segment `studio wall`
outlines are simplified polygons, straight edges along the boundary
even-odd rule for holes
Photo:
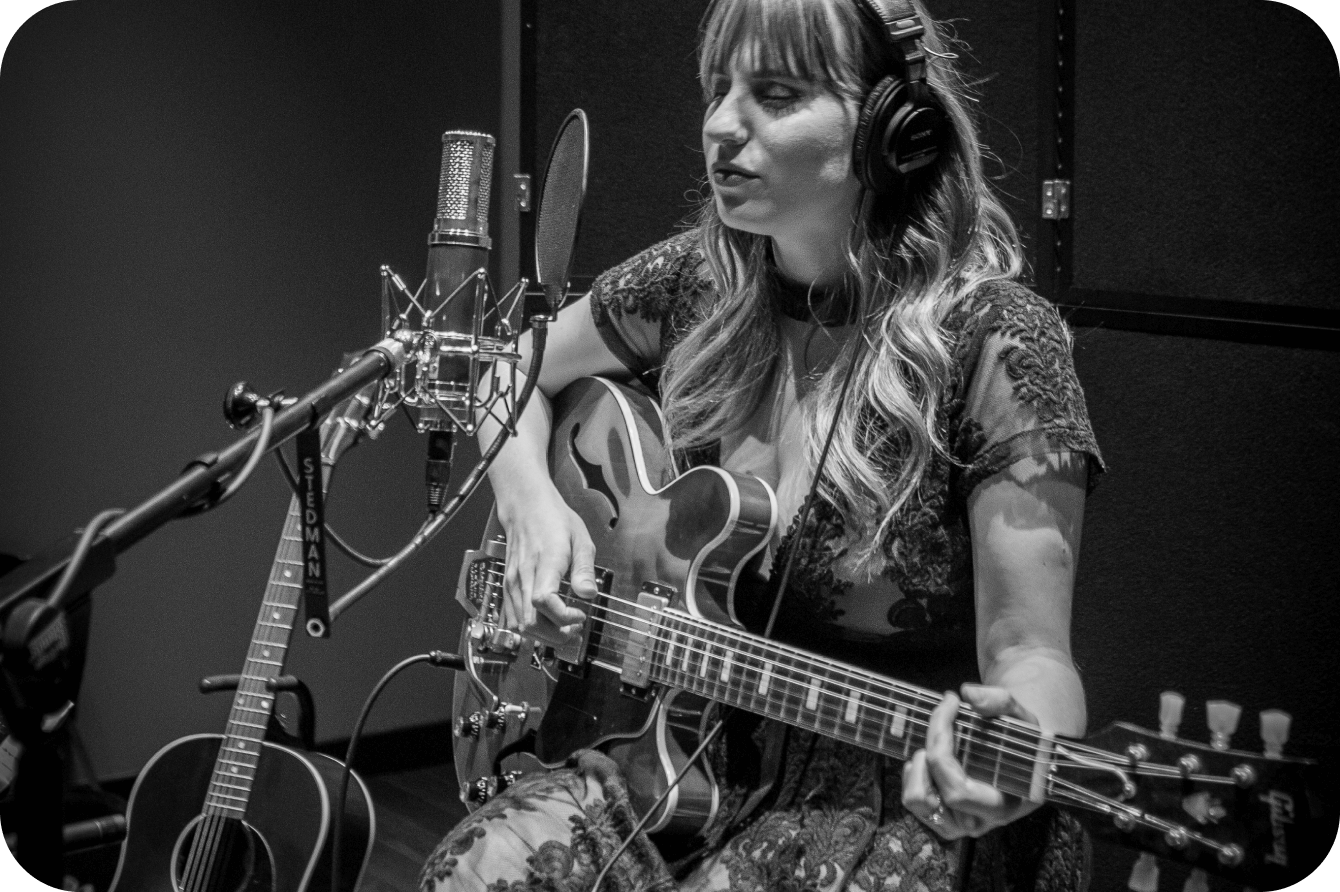
[[[500,26],[496,3],[265,3],[80,0],[39,11],[13,36],[0,73],[0,394],[0,550],[26,556],[60,539],[107,507],[132,507],[170,483],[189,460],[237,439],[221,418],[222,396],[236,380],[299,396],[329,376],[344,354],[380,339],[379,265],[387,263],[414,285],[422,278],[436,198],[443,130],[498,130]],[[230,697],[196,693],[201,676],[241,671],[291,496],[268,458],[236,497],[206,516],[173,522],[119,557],[116,576],[94,593],[89,653],[76,724],[97,777],[133,777],[154,751],[183,734],[223,731]],[[424,553],[338,619],[329,641],[295,635],[287,665],[316,695],[318,742],[347,738],[364,699],[383,672],[404,657],[434,648],[455,649],[461,616],[452,601],[461,551],[476,542],[489,496],[485,490]],[[404,544],[424,517],[423,441],[398,417],[379,440],[352,451],[335,472],[328,513],[337,531],[366,553],[384,557]],[[369,733],[446,722],[452,676],[417,666],[389,687],[370,718]],[[332,597],[342,593],[367,573],[331,550]],[[466,445],[458,451],[458,470],[477,455]]]

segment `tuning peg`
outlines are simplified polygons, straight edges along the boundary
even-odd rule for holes
[[[1160,698],[1160,709],[1159,713],[1160,735],[1165,738],[1175,738],[1181,722],[1185,699],[1181,694],[1171,691],[1165,691]]]
[[[1157,892],[1159,874],[1159,870],[1157,862],[1152,854],[1146,852],[1141,854],[1134,865],[1127,886],[1133,892]]]
[[[1290,714],[1281,710],[1273,709],[1260,712],[1262,739],[1265,745],[1265,755],[1269,758],[1282,758],[1283,748],[1288,739],[1291,721]]]
[[[1237,704],[1224,700],[1209,700],[1206,704],[1207,723],[1211,733],[1211,746],[1217,750],[1228,750],[1230,743],[1230,738],[1237,728],[1242,709]]]
[[[1183,892],[1209,892],[1209,887],[1207,874],[1203,869],[1197,868],[1193,868],[1183,886]]]

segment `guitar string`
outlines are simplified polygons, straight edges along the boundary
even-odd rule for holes
[[[586,602],[594,611],[601,611],[605,616],[596,616],[609,627],[642,635],[653,643],[665,643],[667,647],[682,647],[687,652],[711,659],[711,652],[693,647],[695,636],[681,632],[674,633],[680,640],[649,633],[645,627],[632,627],[609,621],[608,616],[616,616],[664,630],[665,624],[657,620],[661,617],[668,617],[689,626],[695,626],[707,633],[730,638],[749,646],[752,639],[748,635],[718,624],[711,624],[681,613],[655,613],[656,619],[650,619],[646,609],[629,601],[605,594],[606,604]],[[839,664],[829,669],[822,665],[828,661],[817,660],[803,651],[766,640],[762,646],[772,650],[789,650],[791,658],[820,669],[823,674],[808,672],[812,678],[843,684],[832,672],[865,681],[862,693],[886,700],[890,698],[890,693],[870,690],[870,683],[895,691],[902,691],[908,699],[918,699],[927,704],[938,704],[939,700],[932,695],[907,684],[889,680],[864,670]],[[1181,777],[1181,770],[1142,761],[1132,766],[1129,760],[1102,749],[1067,739],[1066,749],[1123,769],[1138,776],[1161,778]],[[988,745],[1029,761],[1036,760],[1036,750],[1024,751],[988,742]],[[757,665],[783,668],[789,672],[805,667],[789,666],[758,654],[751,654]],[[790,679],[784,672],[775,677],[789,687],[801,687],[807,695],[811,689],[804,681]],[[1220,783],[1230,783],[1232,779],[1211,775],[1190,775],[1189,780]],[[975,738],[974,743],[985,741],[990,737],[1010,741],[1009,736],[988,729],[988,735]],[[1033,736],[1038,734],[1031,726],[1016,724],[1017,733]],[[613,609],[614,604],[626,605],[641,612],[633,614]],[[897,716],[870,700],[872,710]],[[983,718],[970,709],[963,709],[966,719]],[[680,670],[684,677],[698,683],[699,676]],[[1002,724],[1014,723],[1009,717],[1001,717]],[[795,701],[789,700],[777,706],[783,709]],[[735,690],[736,685],[727,682],[727,690]],[[913,718],[913,724],[919,726],[924,723]],[[754,697],[761,695],[745,694],[741,688],[739,694]],[[842,696],[840,692],[830,692],[830,696]],[[615,662],[622,655],[614,651]],[[497,570],[490,570],[490,575],[498,576]],[[848,680],[848,685],[855,691],[855,685]],[[500,585],[495,581],[491,584],[495,589]],[[969,724],[961,719],[959,724]]]
[[[1046,778],[1048,800],[1069,801],[1101,812],[1108,810],[1104,806],[1118,806],[1115,801],[1094,792],[1077,783],[1049,774]],[[1002,781],[1012,782],[1018,786],[1002,791],[1027,798],[1031,792],[1035,776],[1032,770],[1019,771],[1007,762],[999,771],[979,772],[975,779],[981,780],[987,774],[992,776],[991,784],[1003,786]],[[1037,762],[1036,750],[1025,751],[989,744],[990,748],[1009,753],[1029,762]],[[926,723],[913,720],[907,723],[915,727]],[[769,702],[784,709],[785,705],[773,699]],[[862,745],[858,737],[846,742]],[[973,739],[974,745],[982,741],[981,736]],[[697,693],[685,684],[684,689],[692,693]],[[836,716],[833,712],[825,710],[827,716]],[[835,735],[839,740],[847,738]],[[883,753],[891,757],[893,753]]]
[[[994,777],[996,781],[1012,783],[1025,791],[1031,789],[1034,773],[1032,768],[1022,768],[1014,761],[1006,761],[1004,757],[1009,756],[1020,762],[1038,763],[1037,749],[1026,750],[993,742],[984,734],[964,732],[982,730],[981,725],[972,730],[962,719],[955,723],[963,730],[958,736],[959,740],[971,739],[972,747],[1000,755],[999,770],[983,766],[981,771],[973,770],[970,774]],[[821,734],[871,749],[865,734],[859,732],[824,733],[824,725],[832,725],[835,732],[845,723],[838,720],[839,712],[825,705],[816,710],[806,710],[801,707],[803,698],[786,692],[780,696],[759,695],[767,698],[767,704],[782,714],[793,708],[797,711],[796,721],[780,718],[789,724],[812,728]],[[909,716],[904,716],[905,736],[899,735],[904,744],[903,761],[910,756],[916,732],[929,727],[929,722]],[[895,748],[887,745],[889,739],[886,726],[880,729],[880,744],[874,750],[893,757]],[[694,684],[703,681],[697,676],[685,672],[686,682],[678,686],[691,693],[701,693],[694,689]],[[893,714],[872,705],[871,712]],[[793,687],[799,685],[779,677],[778,681]],[[814,717],[812,721],[805,721],[800,717],[806,713]],[[997,734],[997,738],[1008,741],[1008,736]],[[764,715],[777,715],[764,709]]]
[[[268,720],[273,700],[264,694],[267,675],[247,672],[247,665],[239,679],[233,706],[210,786],[219,787],[219,791],[207,790],[206,806],[211,795],[221,800],[229,796],[223,790],[231,786],[219,778],[234,778],[246,781],[245,790],[249,792],[256,766],[247,765],[249,778],[223,769],[221,762],[230,738],[255,741],[258,747],[255,757],[259,760],[259,740],[241,729],[250,726],[235,715],[244,705],[244,697],[261,703],[260,711]],[[289,599],[283,590],[290,587],[282,578],[271,578],[264,593],[246,664],[264,659],[265,648],[281,648],[287,652],[298,605],[286,603]],[[217,812],[205,816],[197,830],[185,868],[185,880],[192,892],[206,888],[211,884],[211,871],[216,868],[228,825],[226,816]],[[286,529],[298,516],[294,510],[296,499],[291,504],[289,516],[272,569],[272,576],[281,563],[292,563],[293,544],[300,541]],[[287,622],[281,617],[277,626],[269,622],[276,608],[294,610]],[[273,669],[276,677],[282,669],[282,658]],[[250,689],[248,684],[260,686],[260,690]],[[216,809],[229,807],[215,803]],[[269,595],[274,595],[280,600],[270,600]]]
[[[931,707],[924,710],[927,714],[940,702],[938,698],[913,686],[890,680],[858,668],[837,664],[833,666],[843,675],[863,679],[867,693],[875,693],[869,690],[870,683],[904,693],[906,699],[919,701]],[[606,614],[653,626],[660,630],[665,628],[664,624],[648,618],[646,609],[629,601],[606,594],[604,605],[594,602],[582,602],[588,607]],[[684,614],[659,614],[655,616],[667,616],[687,624],[696,625],[707,632],[731,637],[747,646],[760,647],[750,643],[758,640],[745,633],[741,633],[718,624],[709,624]],[[644,628],[637,628],[611,622],[603,616],[597,616],[606,625],[626,632],[639,634],[651,641],[690,649],[685,643],[677,643],[672,640],[649,632]],[[766,649],[790,652],[784,655],[817,667],[830,661],[816,659],[804,651],[766,640],[761,646]],[[1074,744],[1071,748],[1077,751],[1085,751],[1097,758],[1114,758],[1111,753],[1082,744]],[[1013,724],[1021,734],[1038,734],[1033,728],[1003,716],[1000,720],[1004,724]],[[759,665],[777,667],[785,667],[784,663],[756,654]],[[613,609],[610,605],[626,605],[642,612],[632,614]],[[964,707],[961,711],[967,718],[980,717],[972,709]],[[709,652],[691,648],[692,653],[710,656]],[[800,685],[804,682],[787,680],[788,685]],[[881,697],[888,698],[888,693],[880,693]],[[838,682],[828,674],[828,680]],[[786,666],[789,671],[798,668]],[[693,636],[689,636],[689,641],[693,642]],[[818,673],[808,673],[814,677]]]
[[[1026,750],[993,742],[992,738],[1008,742],[1028,745],[1030,741],[1020,741],[1010,738],[1007,734],[994,732],[982,734],[983,726],[973,727],[961,719],[957,724],[965,726],[967,733],[960,736],[961,740],[970,738],[973,745],[981,744],[983,748],[1005,755],[1012,755],[1025,762],[1037,764],[1037,746]],[[801,698],[790,692],[790,688],[800,688],[807,696],[811,690],[804,682],[792,680],[782,673],[776,677],[777,682],[787,688],[780,697],[776,696],[749,694],[750,698],[767,697],[767,703],[783,711],[790,707],[802,712],[800,706]],[[1032,770],[1026,770],[1022,775],[1004,762],[1001,769],[992,772],[996,778],[1004,777],[1022,784],[1027,788],[1031,786]],[[807,710],[816,717],[815,727],[822,727],[825,719],[838,726],[837,713],[825,705],[820,711]],[[696,693],[694,685],[712,684],[702,677],[683,670],[673,670],[687,680],[681,687]],[[915,731],[929,726],[929,722],[917,718],[914,711],[927,712],[914,706],[903,717],[904,724],[910,726]],[[882,712],[885,716],[897,718],[896,713],[891,713],[872,700],[870,704],[870,711],[877,714]],[[1017,733],[1024,733],[1041,740],[1033,729],[1020,725],[1015,729]],[[859,744],[861,736],[859,732],[853,735],[842,735]],[[881,729],[881,740],[887,736],[887,729]],[[618,651],[609,652],[617,663]],[[905,746],[905,758],[907,758],[909,747]],[[1022,782],[1025,777],[1029,779],[1028,783]],[[736,687],[727,682],[728,687]],[[904,743],[911,742],[908,737]]]
[[[1046,779],[1048,800],[1069,804],[1101,813],[1109,813],[1122,807],[1118,801],[1095,792],[1080,784],[1049,773]],[[985,743],[986,747],[1016,756],[1027,762],[1037,762],[1036,750],[1022,750],[989,742],[987,734],[972,738],[972,745]],[[1022,789],[1031,790],[1035,772],[1027,770],[1021,773],[1012,769],[992,773],[996,779],[993,784],[1004,778],[1019,784]],[[784,710],[788,705],[793,706],[800,712],[800,698],[788,693],[782,702],[771,696],[768,703]],[[1130,770],[1130,765],[1126,760],[1122,760],[1103,750],[1090,747],[1084,747],[1108,759],[1114,764],[1119,764]],[[812,715],[829,718],[837,726],[836,712],[825,706],[819,711],[809,710]],[[705,683],[706,679],[687,671],[679,670],[679,674],[689,681],[696,683]],[[1162,825],[1141,814],[1132,814],[1142,825],[1156,827]],[[791,680],[780,674],[775,680],[790,687],[803,686],[802,682]],[[597,644],[607,658],[620,656],[619,652],[604,645]],[[904,720],[915,729],[929,725],[929,723],[910,717]],[[641,631],[628,627],[597,617],[608,626],[631,631]],[[994,733],[989,736],[1011,741],[1007,734]],[[1174,769],[1169,769],[1162,775],[1173,776],[1179,773]],[[1066,740],[1066,746],[1073,750],[1081,749]],[[1021,726],[1019,730],[1027,732],[1033,730],[1027,726]],[[681,686],[692,693],[696,693],[688,684]],[[915,693],[917,689],[904,685],[894,685],[894,687],[907,687]],[[605,611],[618,616],[628,616],[615,611]],[[872,704],[872,710],[881,710],[878,706]],[[858,739],[850,742],[860,745],[859,734]],[[601,608],[599,604],[591,606],[596,609]],[[965,724],[961,719],[955,724]],[[883,681],[877,675],[874,680]],[[638,622],[646,621],[635,617]],[[986,717],[975,716],[981,720]],[[608,598],[612,602],[618,599]],[[886,715],[893,715],[884,710]]]
[[[974,735],[972,743],[987,742],[990,746],[992,738],[1031,747],[1027,752],[1006,745],[1007,752],[1029,761],[1035,760],[1036,746],[1041,740],[1039,732],[1033,727],[1008,718],[996,719],[991,726],[972,725],[972,720],[985,720],[983,716],[970,709],[964,709],[960,713],[965,721],[961,721]],[[822,676],[816,673],[805,671],[805,666],[792,666],[760,658],[752,662],[748,658],[739,664],[742,672],[759,671],[756,667],[768,665],[785,669],[772,677],[789,688],[785,694],[788,699],[780,707],[795,706],[795,697],[808,697],[812,689],[806,679],[796,679],[794,673],[798,671],[813,680],[831,682],[815,694],[851,701],[851,696],[840,689],[844,681],[831,675]],[[890,701],[897,705],[897,697],[888,690],[879,690],[880,685],[895,692],[899,689],[916,693],[916,689],[904,684],[889,684],[880,676],[843,670],[849,676],[864,677],[865,685],[847,683],[852,694],[862,694],[862,700],[872,712],[896,719],[898,711],[890,712],[885,705]],[[1072,752],[1091,755],[1096,759],[1131,770],[1130,761],[1104,750],[1066,739],[1065,746]],[[1179,770],[1140,761],[1135,767],[1135,773],[1142,776],[1168,777],[1181,775]],[[689,646],[694,638],[672,640],[673,645],[699,657],[699,665],[706,659],[712,659],[711,652]],[[718,682],[683,669],[671,670],[696,684],[716,687]],[[735,682],[725,682],[727,690],[752,698],[763,695],[747,693]],[[825,704],[823,717],[837,723],[835,709]],[[1198,775],[1191,778],[1229,782],[1227,778],[1217,778],[1212,775]],[[919,710],[913,705],[906,714],[911,716],[917,710],[929,715],[929,710]],[[607,625],[623,628],[617,624],[603,620]],[[922,698],[925,703],[939,703],[928,698]],[[876,685],[876,689],[871,689],[870,682]],[[685,684],[686,688],[692,690],[692,686]],[[1010,737],[1011,730],[1017,737]],[[798,688],[801,694],[792,692]]]
[[[788,666],[776,660],[770,660],[760,655],[749,655],[758,657],[757,665],[784,669],[774,678],[790,687],[800,687],[806,696],[813,689],[803,680],[793,678],[790,674],[798,670],[816,680],[821,680],[817,674],[812,672],[804,673],[804,667]],[[874,680],[884,685],[883,678],[871,675],[867,677],[867,685],[863,693],[874,696],[870,700],[872,711],[883,712],[886,717],[896,718],[896,714],[879,705],[879,701],[891,699],[888,692],[869,690],[868,682]],[[659,643],[665,643],[668,647],[682,647],[687,653],[711,659],[711,652],[691,646],[696,643],[692,637],[687,642],[664,638],[648,634],[646,638]],[[1041,739],[1039,733],[1033,727],[1007,720],[1003,723],[1013,728],[1018,734]],[[886,687],[902,687],[914,697],[919,697],[926,704],[938,704],[938,700],[922,694],[915,688],[907,685],[886,685]],[[611,622],[603,617],[599,617],[606,625],[626,631],[642,633],[643,629],[636,629]],[[962,712],[964,720],[980,719],[984,718],[966,707]],[[915,712],[921,712],[928,715],[932,710],[911,705],[907,714],[911,716]],[[692,678],[695,682],[707,680],[701,676],[694,676],[686,670],[677,670],[687,678]],[[754,664],[746,662],[741,664],[741,668],[746,671],[752,669]],[[622,617],[627,617],[627,614],[607,610],[606,612]],[[1008,739],[1004,734],[994,733],[996,737]],[[825,680],[837,683],[838,679],[829,677]],[[843,674],[850,675],[857,674],[843,669]],[[616,658],[621,656],[616,649],[613,654]],[[633,621],[645,621],[637,617],[633,617]],[[733,687],[730,682],[726,682],[728,689]],[[834,692],[837,697],[842,695]],[[660,651],[668,655],[667,651]],[[922,724],[915,720],[917,724]]]

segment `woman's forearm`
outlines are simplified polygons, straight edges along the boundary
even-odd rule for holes
[[[535,387],[516,425],[516,431],[503,445],[488,471],[489,478],[500,518],[506,525],[511,516],[527,499],[532,498],[546,486],[553,486],[546,461],[552,421],[551,404],[540,388]],[[487,447],[502,430],[502,425],[491,415],[480,419],[477,436],[481,447]],[[519,393],[524,382],[524,375],[518,371],[516,387]]]

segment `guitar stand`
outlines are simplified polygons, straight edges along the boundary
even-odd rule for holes
[[[295,731],[285,726],[285,717],[276,703],[269,720],[265,738],[271,742],[298,747],[307,752],[316,752],[314,740],[315,712],[314,701],[308,687],[294,675],[283,675],[266,680],[266,689],[273,693],[291,692],[296,700],[296,707],[292,722]],[[204,677],[199,683],[199,691],[205,694],[236,690],[242,676],[238,674],[223,674]]]

